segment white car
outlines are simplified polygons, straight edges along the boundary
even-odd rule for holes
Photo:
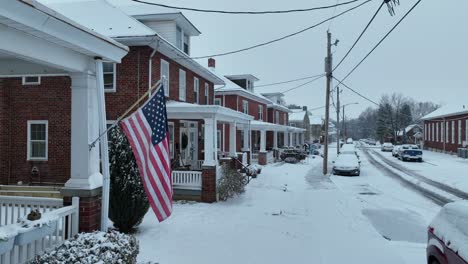
[[[332,173],[335,175],[340,175],[359,176],[360,174],[360,163],[361,163],[357,156],[354,154],[340,154],[334,162],[333,160],[333,166]]]
[[[389,152],[393,151],[394,147],[392,143],[388,142],[384,142],[386,143],[383,143],[381,147],[381,151],[385,152],[386,151],[391,151]]]
[[[356,148],[354,144],[344,144],[341,148],[339,154],[340,155],[345,155],[352,154],[359,158],[359,155],[357,153]]]
[[[398,146],[394,146],[392,152],[392,156],[394,157],[398,157],[399,151],[401,147],[401,145],[396,145]]]

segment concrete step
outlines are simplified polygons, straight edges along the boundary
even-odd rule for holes
[[[17,196],[36,197],[56,198],[62,199],[60,198],[63,198],[60,193],[60,191],[37,191],[17,190],[0,190],[0,195],[9,196]]]

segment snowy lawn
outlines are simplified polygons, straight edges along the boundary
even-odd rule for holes
[[[321,175],[321,158],[312,159],[306,164],[274,164],[266,166],[259,177],[248,185],[244,194],[228,201],[212,204],[187,204],[175,203],[172,217],[162,223],[158,224],[153,212],[149,211],[140,227],[137,236],[140,242],[140,250],[139,261],[154,261],[162,264],[169,263],[202,263],[206,264],[217,263],[237,264],[242,263],[322,263],[326,264],[341,263],[393,263],[406,263],[399,256],[396,249],[375,230],[366,217],[362,215],[357,200],[344,194],[327,178]]]

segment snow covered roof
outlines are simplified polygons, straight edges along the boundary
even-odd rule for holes
[[[273,102],[267,98],[260,94],[245,89],[232,81],[225,76],[218,74],[214,71],[212,70],[213,73],[217,76],[224,81],[225,85],[215,88],[215,93],[218,94],[239,94],[248,98],[267,104],[272,104]]]
[[[420,125],[416,124],[412,124],[408,126],[404,129],[405,134],[406,133],[407,133],[413,129],[413,128],[418,127],[422,129],[422,127]],[[400,130],[399,132],[398,130],[398,136],[402,136],[404,134],[403,131],[404,130]]]
[[[310,123],[310,125],[322,125],[323,123],[323,118],[321,116],[309,115]]]
[[[228,75],[224,76],[232,80],[243,79],[247,79],[251,80],[258,81],[260,80],[255,76],[251,74],[240,74],[236,75]]]
[[[289,121],[292,122],[303,122],[305,117],[305,115],[307,115],[306,111],[301,110],[297,111],[292,110],[294,111],[291,113],[289,113]]]
[[[437,118],[441,118],[451,116],[463,114],[468,114],[468,102],[466,105],[454,104],[450,104],[443,106],[436,110],[423,117],[422,120],[428,120]]]

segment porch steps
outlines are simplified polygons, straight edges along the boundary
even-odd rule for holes
[[[48,186],[31,186],[9,185],[0,185],[0,195],[11,196],[17,196],[36,197],[59,198],[63,198],[60,193],[60,187]]]

